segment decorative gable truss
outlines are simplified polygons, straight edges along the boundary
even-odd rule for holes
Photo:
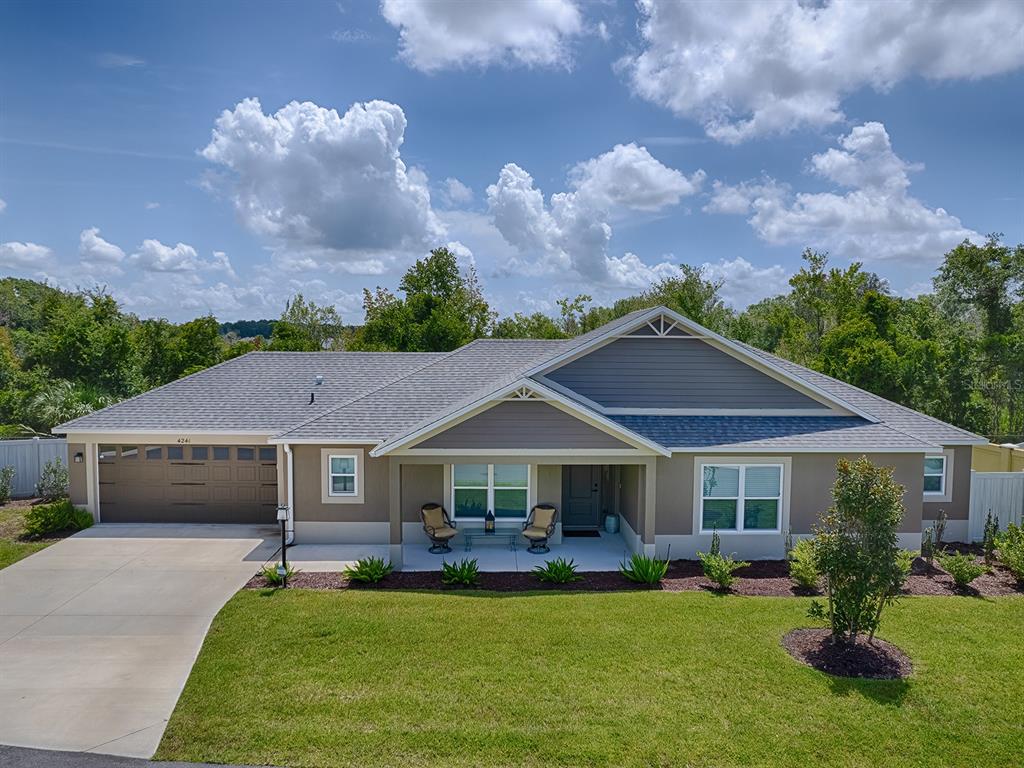
[[[670,337],[678,338],[683,337],[694,337],[694,335],[678,324],[676,320],[663,314],[657,317],[647,321],[645,324],[629,333],[630,336],[653,337],[663,338]]]

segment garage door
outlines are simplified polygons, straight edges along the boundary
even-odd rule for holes
[[[277,450],[275,446],[115,445],[99,445],[99,490],[101,521],[106,522],[242,523],[274,523],[276,519],[277,495]]]

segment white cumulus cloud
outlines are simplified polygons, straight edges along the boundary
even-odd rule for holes
[[[704,171],[698,171],[689,177],[660,163],[645,148],[631,144],[617,146],[608,152],[578,164],[569,171],[569,182],[574,191],[553,194],[547,202],[529,173],[514,163],[509,163],[501,170],[497,182],[487,188],[488,209],[494,224],[505,240],[534,262],[516,263],[513,267],[539,273],[573,269],[590,284],[636,288],[643,287],[660,278],[675,273],[675,267],[666,261],[650,267],[632,252],[617,257],[608,253],[612,230],[610,221],[632,212],[656,212],[678,203],[681,197],[697,193],[704,178]]]
[[[52,262],[53,253],[49,247],[30,242],[9,241],[0,244],[0,266],[21,270],[42,269]]]
[[[83,264],[89,266],[96,266],[117,267],[126,257],[125,252],[118,246],[105,240],[101,237],[99,228],[93,227],[84,230],[80,233],[79,246],[79,254]]]
[[[618,61],[635,93],[686,118],[700,121],[710,137],[733,144],[756,136],[786,132],[798,127],[827,125],[843,118],[842,98],[866,86],[882,91],[917,75],[932,80],[974,79],[1012,71],[1024,65],[1024,4],[1016,0],[973,0],[969,2],[935,2],[931,0],[888,0],[884,2],[828,1],[819,4],[792,0],[741,0],[718,4],[688,0],[639,0],[642,49]]]
[[[576,3],[571,0],[520,0],[514,3],[498,2],[462,2],[458,0],[382,0],[381,12],[386,21],[398,30],[400,35],[400,55],[409,65],[424,72],[471,66],[484,67],[497,64],[518,64],[533,67],[569,67],[571,62],[570,40],[584,32],[583,20]]]
[[[200,152],[204,158],[226,169],[228,192],[244,225],[287,250],[317,249],[337,260],[365,261],[372,252],[421,249],[442,237],[445,230],[432,209],[427,177],[420,169],[407,167],[400,155],[407,121],[401,107],[381,100],[355,104],[343,115],[310,102],[292,102],[273,114],[264,114],[258,99],[250,98],[223,112],[216,122],[210,143]]]
[[[723,281],[721,295],[728,304],[738,309],[742,309],[765,298],[787,292],[790,274],[779,264],[766,267],[757,267],[741,256],[731,260],[721,259],[716,262],[705,262],[702,266],[705,279]]]
[[[715,183],[711,199],[704,210],[711,213],[744,214],[760,238],[772,244],[794,244],[827,248],[846,258],[867,261],[898,259],[929,264],[937,262],[945,251],[965,239],[980,240],[980,236],[942,208],[930,208],[909,193],[911,171],[919,170],[922,166],[908,163],[895,154],[884,124],[873,122],[854,127],[849,134],[839,139],[839,146],[810,158],[811,172],[847,191],[793,194],[789,187],[766,178],[733,186]]]
[[[474,195],[472,189],[458,179],[453,177],[449,177],[444,180],[442,187],[442,197],[445,203],[450,207],[465,205],[472,202]]]

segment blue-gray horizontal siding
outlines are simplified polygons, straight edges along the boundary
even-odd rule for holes
[[[616,340],[547,374],[548,378],[577,393],[606,407],[679,408],[827,408],[815,400],[698,339],[678,338],[658,338],[646,339],[633,337]]]
[[[525,449],[566,448],[619,449],[631,446],[567,413],[542,402],[524,401],[520,402],[503,402],[432,437],[413,447],[420,448],[467,449]]]

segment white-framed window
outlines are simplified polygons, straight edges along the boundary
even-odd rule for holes
[[[923,488],[925,496],[944,496],[946,493],[946,455],[935,455],[933,456],[926,456],[924,462],[924,484]]]
[[[513,521],[525,521],[529,511],[529,464],[457,464],[452,466],[452,513],[455,520],[483,519],[488,510],[492,510],[498,520]]]
[[[706,463],[701,465],[700,529],[702,533],[720,532],[775,533],[781,532],[783,509],[783,486],[784,468],[782,464],[759,463],[755,464]]]
[[[328,495],[336,497],[341,496],[345,497],[358,496],[358,474],[357,470],[358,458],[355,454],[331,454],[328,459]]]

